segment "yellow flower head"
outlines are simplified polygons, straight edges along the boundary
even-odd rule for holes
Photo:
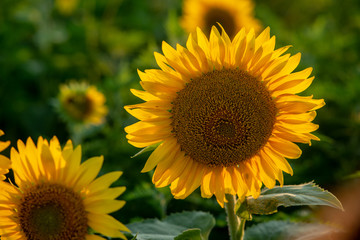
[[[78,4],[78,0],[56,0],[55,3],[55,5],[59,12],[64,15],[69,15],[73,13],[76,8]]]
[[[110,237],[127,239],[121,231],[128,231],[126,227],[108,214],[121,208],[126,202],[114,199],[124,192],[125,187],[108,187],[121,176],[122,172],[115,171],[96,178],[101,168],[103,161],[103,157],[93,157],[81,164],[81,147],[74,148],[70,140],[62,150],[56,136],[49,142],[40,137],[36,146],[30,137],[25,144],[18,140],[18,151],[11,149],[11,162],[17,187],[4,182],[0,182],[0,233],[1,239],[33,239],[44,240],[52,239],[56,240],[71,239],[99,240],[104,239],[89,232],[90,228],[97,232]]]
[[[71,121],[80,123],[98,125],[104,122],[104,119],[108,111],[107,107],[104,104],[106,99],[104,95],[97,90],[95,86],[90,86],[85,83],[72,82],[67,85],[61,85],[60,90],[59,99],[61,112],[65,119]]]
[[[10,171],[8,170],[11,166],[10,165],[10,160],[6,157],[2,155],[0,155],[0,179],[1,181],[5,179],[5,177],[4,175]],[[10,142],[11,141],[5,141],[7,142],[0,141],[0,152],[1,152],[9,146]],[[4,135],[4,133],[1,129],[0,132],[0,136]]]
[[[186,31],[191,32],[195,31],[197,26],[204,30],[205,34],[208,36],[213,25],[220,23],[231,38],[243,27],[249,29],[254,28],[257,33],[261,28],[260,22],[254,18],[253,8],[254,8],[252,0],[185,0],[183,4],[183,16],[181,20],[181,24]]]
[[[141,121],[125,128],[129,143],[140,148],[161,142],[148,159],[142,172],[146,172],[156,167],[153,177],[153,182],[156,187],[163,187],[170,184],[171,191],[175,198],[183,199],[200,186],[202,197],[209,198],[214,194],[222,207],[225,200],[225,194],[237,195],[241,198],[247,195],[259,196],[262,184],[271,189],[277,180],[283,185],[282,171],[292,174],[292,169],[285,158],[298,158],[301,154],[301,150],[294,142],[307,143],[318,138],[310,133],[319,127],[311,122],[316,116],[315,110],[326,104],[321,100],[295,95],[308,87],[315,77],[309,77],[313,68],[292,73],[299,63],[301,55],[283,54],[290,46],[283,47],[275,50],[275,37],[270,37],[270,28],[265,29],[257,38],[253,30],[246,32],[244,28],[231,40],[223,29],[221,33],[213,26],[209,40],[199,28],[195,35],[190,34],[185,48],[179,45],[174,49],[164,42],[162,46],[163,54],[155,53],[156,60],[161,69],[149,69],[139,73],[144,91],[131,89],[132,93],[146,102],[124,107],[128,112]]]

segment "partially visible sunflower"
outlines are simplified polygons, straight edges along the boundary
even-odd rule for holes
[[[105,101],[105,97],[102,93],[98,91],[96,87],[92,85],[89,85],[83,82],[70,82],[69,84],[60,86],[60,93],[58,97],[60,103],[59,106],[59,111],[66,120],[79,123],[98,125],[104,122],[104,119],[108,111],[107,107],[104,105]]]
[[[0,181],[1,181],[7,178],[4,175],[10,171],[8,169],[11,167],[10,160],[6,157],[2,155],[0,155]],[[0,141],[0,152],[1,152],[5,149],[10,145],[10,141],[5,141],[7,142]],[[0,136],[4,135],[4,133],[1,129],[0,132]]]
[[[195,31],[196,27],[200,27],[205,33],[208,36],[213,25],[220,23],[231,38],[243,27],[249,29],[254,28],[256,33],[261,30],[261,23],[254,16],[253,10],[254,6],[252,0],[184,0],[183,5],[183,16],[181,20],[181,24],[186,31],[191,32]]]
[[[292,73],[299,63],[301,55],[282,54],[290,47],[286,46],[275,50],[275,37],[270,37],[269,27],[256,37],[253,29],[247,32],[243,28],[232,41],[223,29],[221,36],[216,27],[212,27],[209,41],[199,27],[195,35],[190,34],[185,48],[179,45],[174,49],[164,42],[162,48],[164,55],[155,52],[156,60],[161,69],[139,71],[140,83],[145,91],[131,89],[133,94],[146,102],[124,107],[128,112],[141,121],[125,128],[129,143],[140,148],[160,143],[148,159],[142,172],[147,172],[156,167],[153,176],[153,182],[157,188],[169,185],[175,198],[183,199],[200,186],[202,197],[209,198],[214,194],[222,207],[225,200],[225,194],[237,194],[239,198],[249,195],[258,197],[263,182],[267,188],[273,188],[276,179],[283,185],[283,171],[293,175],[293,170],[285,158],[295,159],[301,155],[301,150],[294,142],[307,143],[318,138],[310,133],[319,127],[311,122],[317,116],[315,111],[325,104],[323,99],[315,99],[311,96],[306,97],[294,95],[305,90],[312,82],[314,77],[309,78],[312,68]]]
[[[56,0],[55,2],[55,6],[61,14],[66,15],[71,15],[77,7],[78,3],[79,0]]]
[[[126,227],[108,214],[121,208],[126,202],[114,199],[124,192],[125,187],[108,187],[121,176],[122,172],[116,171],[106,174],[96,179],[103,162],[103,157],[94,157],[81,164],[81,147],[74,148],[70,140],[62,150],[56,136],[49,142],[40,137],[36,146],[30,137],[25,144],[18,140],[18,151],[11,149],[11,160],[16,186],[4,182],[0,182],[0,233],[1,239],[29,239],[46,240],[51,239],[55,240],[72,239],[100,240],[105,239],[92,233],[94,231],[110,237],[126,238],[121,231],[129,231]]]

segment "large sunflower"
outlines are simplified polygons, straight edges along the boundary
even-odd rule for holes
[[[95,86],[86,84],[85,82],[70,82],[69,84],[60,86],[60,93],[58,97],[60,103],[58,107],[63,117],[67,120],[72,122],[88,124],[98,125],[104,122],[104,119],[108,111],[107,107],[104,104],[106,100],[105,96],[100,92],[99,92]]]
[[[10,162],[8,158],[2,155],[0,155],[0,181],[4,180],[5,178],[4,174],[8,173],[10,166]],[[0,152],[1,152],[9,146],[10,142],[11,141],[5,141],[7,142],[0,141]],[[0,132],[0,136],[4,135],[4,133],[1,129]]]
[[[269,188],[273,188],[276,179],[283,185],[282,171],[292,174],[292,169],[285,158],[298,158],[301,154],[301,150],[294,142],[307,143],[318,138],[310,133],[319,127],[311,122],[316,116],[315,110],[323,106],[325,101],[296,95],[310,85],[315,77],[308,78],[313,68],[308,68],[299,72],[292,73],[300,61],[300,53],[293,56],[289,54],[282,55],[290,46],[282,47],[274,51],[275,37],[270,38],[269,27],[256,38],[253,30],[247,33],[243,28],[232,41],[223,29],[221,36],[216,27],[212,27],[209,41],[199,28],[195,36],[190,34],[185,48],[177,44],[176,50],[163,41],[162,49],[164,54],[155,53],[156,61],[162,70],[155,69],[140,71],[141,85],[145,91],[131,89],[132,93],[146,102],[125,107],[127,111],[141,121],[125,128],[129,143],[141,148],[160,143],[148,159],[142,172],[148,172],[156,166],[152,182],[159,188],[170,184],[171,191],[175,198],[183,199],[200,186],[202,196],[208,198],[214,194],[222,207],[225,200],[225,194],[236,194],[240,197],[251,195],[255,197],[259,195],[262,183]]]
[[[40,137],[36,145],[29,137],[25,145],[22,141],[18,141],[18,152],[11,148],[11,160],[16,186],[4,182],[0,182],[0,233],[1,239],[36,239],[40,240],[73,239],[99,240],[105,239],[97,235],[93,235],[89,229],[111,237],[125,238],[121,230],[128,231],[126,227],[108,214],[121,208],[126,202],[115,199],[125,190],[125,187],[119,187],[109,188],[109,186],[119,178],[122,172],[117,171],[105,174],[95,180],[101,168],[103,161],[103,157],[94,157],[81,164],[81,147],[74,148],[70,140],[62,150],[56,137],[49,142]]]
[[[185,0],[183,3],[183,16],[181,20],[181,24],[186,31],[191,32],[196,31],[196,27],[200,27],[205,33],[208,36],[213,25],[220,23],[224,28],[229,36],[232,37],[243,27],[249,29],[254,28],[256,32],[260,31],[261,25],[259,21],[255,19],[253,10],[254,6],[252,0]]]

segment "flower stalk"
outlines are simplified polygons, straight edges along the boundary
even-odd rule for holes
[[[229,230],[230,240],[242,240],[244,236],[245,219],[242,219],[237,216],[235,212],[236,197],[237,196],[228,194],[227,193],[226,198],[228,202],[225,202],[225,209],[227,216],[228,228]]]

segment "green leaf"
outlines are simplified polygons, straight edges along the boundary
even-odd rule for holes
[[[146,147],[142,149],[138,152],[132,156],[130,157],[133,158],[134,158],[146,152],[151,151],[152,151],[158,147],[161,143],[162,142],[158,143],[157,143]]]
[[[200,229],[190,229],[183,232],[183,233],[175,237],[174,240],[203,240],[202,236],[201,238],[201,233]]]
[[[354,173],[345,177],[344,179],[349,179],[360,178],[360,171],[358,171]]]
[[[298,185],[291,185],[280,187],[277,186],[271,189],[265,189],[261,192],[260,196],[256,199],[252,197],[247,197],[243,203],[237,203],[235,208],[237,215],[241,217],[246,218],[246,216],[251,216],[251,214],[271,214],[277,212],[277,208],[280,206],[288,207],[292,206],[315,205],[324,205],[344,210],[339,200],[332,194],[316,185],[312,182],[304,184]]]
[[[134,223],[127,225],[133,234],[137,234],[137,240],[186,240],[190,239],[199,240],[207,240],[211,230],[215,224],[215,220],[211,214],[197,211],[198,212],[185,212],[172,214],[161,221],[157,219],[151,219],[145,220],[141,222]]]
[[[313,239],[336,239],[329,237],[333,234],[339,232],[339,230],[329,226],[323,224],[311,223],[299,223],[284,221],[271,221],[259,224],[246,229],[245,234],[244,240],[281,240],[296,239],[300,240]]]

